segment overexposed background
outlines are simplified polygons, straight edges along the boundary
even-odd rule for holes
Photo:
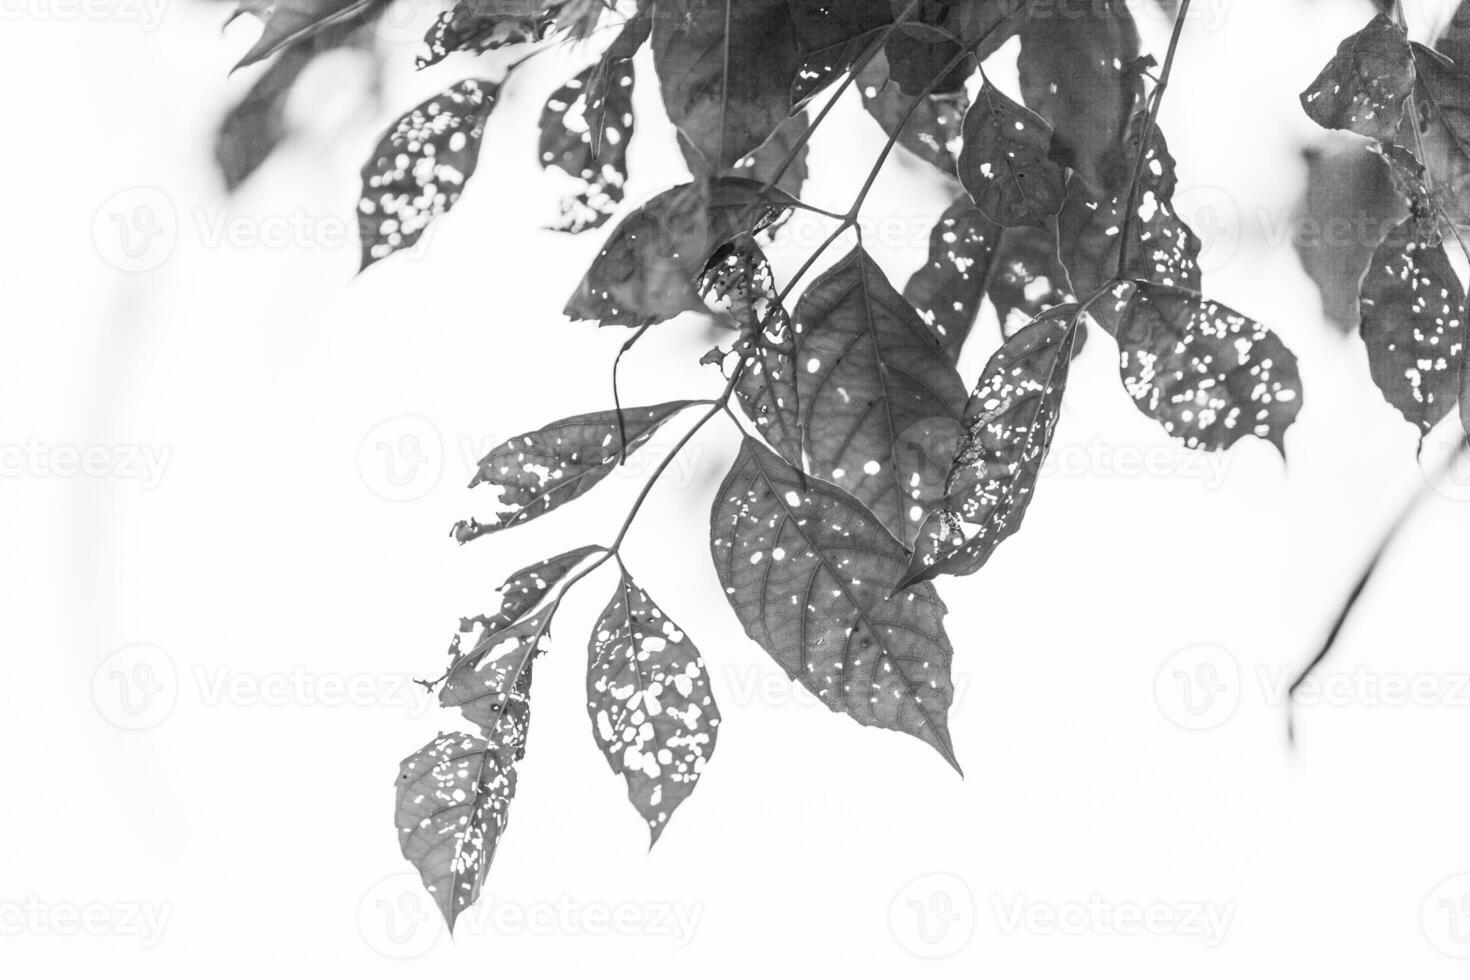
[[[852,975],[1238,977],[1249,971],[1463,976],[1470,953],[1470,792],[1461,770],[1470,735],[1470,648],[1460,634],[1470,482],[1440,481],[1390,554],[1287,744],[1283,694],[1400,503],[1425,484],[1412,432],[1372,389],[1360,343],[1328,324],[1289,240],[1313,131],[1295,96],[1371,8],[1348,0],[1199,0],[1163,111],[1187,212],[1208,219],[1206,291],[1275,328],[1299,356],[1306,396],[1286,468],[1264,442],[1211,458],[1179,451],[1127,401],[1100,333],[1080,356],[1048,472],[1023,529],[978,576],[944,583],[959,696],[950,722],[964,780],[917,740],[860,727],[819,707],[745,637],[718,589],[707,548],[707,505],[736,444],[729,428],[711,424],[651,498],[629,542],[629,567],[703,650],[724,717],[718,753],[656,849],[591,740],[583,702],[584,638],[612,583],[601,573],[563,604],[552,653],[538,665],[532,734],[511,821],[481,903],[450,940],[398,849],[391,808],[398,760],[456,721],[409,681],[436,674],[457,617],[485,610],[507,572],[566,547],[608,539],[654,457],[647,453],[593,494],[529,526],[458,548],[446,531],[485,502],[465,486],[477,457],[496,442],[555,418],[609,406],[608,363],[625,333],[566,322],[558,312],[603,237],[544,232],[566,184],[536,167],[534,124],[545,96],[593,55],[552,56],[517,78],[491,119],[478,175],[421,247],[354,277],[357,171],[380,132],[405,108],[463,76],[502,70],[466,57],[414,74],[411,58],[434,10],[409,8],[382,29],[390,66],[381,101],[365,96],[367,62],[335,55],[312,68],[291,105],[297,136],[234,196],[226,196],[209,157],[214,125],[260,69],[227,75],[258,29],[246,16],[221,34],[227,3],[16,0],[0,38],[0,89],[9,97],[6,232],[0,239],[0,502],[6,792],[0,830],[0,966],[18,976],[96,967],[118,976],[244,976],[338,966],[355,977],[589,969],[614,978],[674,969],[732,977],[769,964]],[[917,163],[895,158],[871,199],[869,244],[901,287],[947,194]],[[695,360],[721,337],[691,317],[656,328],[624,363],[630,402],[714,394],[719,380]],[[881,142],[876,127],[848,103],[813,145],[811,199],[843,208]],[[680,177],[648,66],[640,62],[639,130],[631,149],[630,205]],[[997,333],[986,323],[961,367],[971,383]],[[1147,40],[1159,51],[1168,25],[1140,9]],[[1426,469],[1453,444],[1448,430],[1427,440]]]

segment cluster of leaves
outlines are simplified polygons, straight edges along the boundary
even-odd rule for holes
[[[1363,136],[1383,161],[1402,204],[1399,217],[1386,225],[1365,269],[1358,269],[1359,330],[1367,350],[1372,377],[1385,399],[1424,435],[1459,404],[1461,423],[1470,432],[1470,371],[1466,364],[1466,295],[1446,248],[1449,240],[1469,259],[1461,233],[1470,222],[1470,4],[1461,4],[1437,50],[1410,40],[1400,20],[1380,12],[1362,29],[1342,41],[1336,53],[1300,98],[1304,109],[1318,125]]]
[[[720,719],[700,652],[626,569],[619,547],[650,487],[697,429],[722,412],[742,430],[743,442],[712,504],[710,552],[730,606],[748,635],[835,713],[923,740],[959,769],[948,729],[953,651],[934,579],[975,573],[1022,523],[1060,417],[1073,358],[1090,326],[1111,335],[1124,388],[1141,411],[1188,446],[1222,451],[1249,434],[1281,447],[1301,399],[1294,357],[1266,327],[1200,295],[1199,241],[1173,208],[1174,162],[1156,121],[1180,27],[1162,69],[1145,54],[1124,0],[901,0],[636,0],[616,9],[592,0],[460,0],[430,32],[428,62],[456,52],[588,38],[599,26],[615,29],[602,57],[551,95],[540,118],[539,160],[579,180],[554,227],[584,233],[623,213],[564,309],[569,318],[638,330],[689,312],[727,320],[736,339],[705,357],[726,379],[717,398],[582,414],[509,439],[482,460],[472,485],[492,489],[493,513],[455,526],[463,542],[529,522],[590,491],[670,420],[698,408],[698,419],[657,467],[611,544],[566,552],[511,575],[495,611],[463,621],[436,689],[479,733],[441,735],[402,762],[396,815],[403,847],[450,923],[476,899],[504,827],[527,737],[532,674],[566,590],[610,561],[620,579],[588,643],[587,706],[594,739],[656,840],[711,760]],[[360,215],[364,268],[412,244],[464,191],[504,82],[468,78],[411,110],[387,130],[364,169]],[[928,260],[899,291],[858,239],[792,300],[793,286],[855,222],[873,178],[895,146],[928,163],[955,196],[932,230]],[[807,143],[833,101],[851,87],[888,140],[850,211],[837,216],[802,202]],[[623,211],[637,54],[646,46],[691,179]],[[780,290],[762,247],[795,209],[825,213],[838,227]],[[955,365],[986,302],[1005,324],[1005,338],[971,388]],[[1009,40],[1019,38],[1020,102],[990,82],[984,62]]]

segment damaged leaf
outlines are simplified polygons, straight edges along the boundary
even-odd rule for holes
[[[907,552],[858,501],[832,485],[805,475],[748,438],[716,496],[711,518],[711,550],[719,580],[746,633],[769,653],[791,678],[799,681],[833,711],[845,712],[861,724],[904,732],[928,743],[958,770],[947,726],[947,714],[954,695],[950,672],[952,649],[942,626],[946,607],[928,583],[901,591],[898,587],[908,563]]]
[[[959,159],[959,178],[981,211],[997,223],[1007,227],[1027,225],[1041,227],[1061,209],[1065,194],[1065,174],[1062,167],[1048,156],[1052,133],[1044,119],[1017,103],[987,82],[963,118],[963,145]]]

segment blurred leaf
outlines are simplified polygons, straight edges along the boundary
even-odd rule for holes
[[[988,296],[996,308],[1003,336],[1009,339],[1045,311],[1074,299],[1068,288],[1067,270],[1061,265],[1056,237],[1050,230],[1029,227],[1005,228],[998,242],[994,259],[994,270],[988,286]]]
[[[623,569],[618,587],[594,629],[588,646],[587,705],[595,739],[613,771],[626,777],[629,798],[649,827],[655,844],[676,808],[691,794],[714,750],[721,718],[710,688],[708,672],[695,646]]]
[[[1415,43],[1413,47],[1417,76],[1412,108],[1397,139],[1398,145],[1412,150],[1424,164],[1435,204],[1447,219],[1460,227],[1470,227],[1470,69],[1462,70],[1448,63],[1443,56]]]
[[[304,41],[329,28],[340,25],[359,26],[382,9],[388,0],[241,0],[230,21],[248,11],[264,24],[261,36],[236,65],[234,71],[260,62],[290,45]]]
[[[1125,190],[1131,173],[1124,146],[1124,134],[1141,85],[1135,66],[1140,54],[1139,36],[1131,14],[1123,0],[1076,0],[1058,5],[1055,17],[1033,16],[1022,29],[1018,66],[1022,97],[1028,107],[1046,120],[1054,131],[1051,158],[1073,169],[1095,197],[1113,196]]]
[[[830,709],[847,713],[861,724],[906,732],[930,744],[958,770],[947,726],[947,713],[954,696],[950,673],[952,649],[943,629],[944,605],[929,583],[899,592],[898,586],[908,562],[907,552],[857,500],[835,487],[804,474],[748,438],[717,495],[711,519],[711,549],[717,573],[731,605],[747,634],[764,648],[788,674],[818,696]]]

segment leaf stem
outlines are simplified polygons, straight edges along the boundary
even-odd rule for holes
[[[1175,18],[1164,62],[1155,87],[1149,98],[1149,106],[1131,177],[1119,242],[1119,257],[1115,278],[1122,278],[1127,265],[1131,229],[1135,218],[1144,164],[1148,154],[1163,96],[1168,86],[1178,46],[1189,10],[1191,0],[1182,0]]]

